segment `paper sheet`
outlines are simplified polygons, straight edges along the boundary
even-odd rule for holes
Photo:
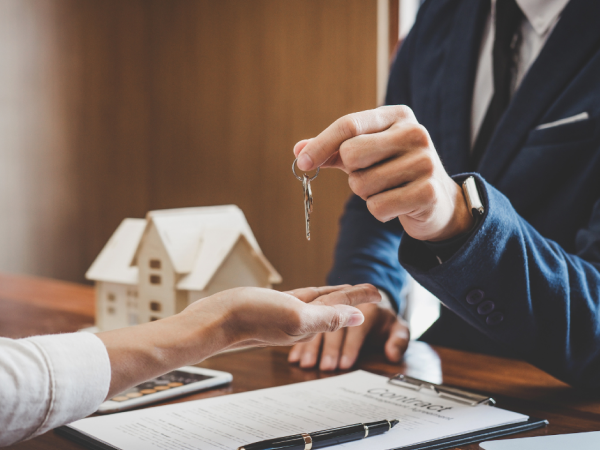
[[[387,383],[388,378],[363,371],[357,371],[345,375],[290,385],[243,393],[85,419],[72,423],[71,427],[123,450],[231,450],[243,445],[270,438],[325,429],[357,423],[388,419],[399,419],[400,423],[387,434],[368,438],[368,448],[374,450],[386,450],[488,428],[527,420],[527,416],[485,405],[473,407],[456,403],[426,392],[417,392]],[[349,450],[364,449],[367,441],[358,441],[334,447]]]

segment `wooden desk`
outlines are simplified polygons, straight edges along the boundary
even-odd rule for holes
[[[600,430],[600,400],[577,392],[535,368],[523,362],[441,348],[433,348],[423,343],[413,342],[402,364],[394,365],[386,363],[382,355],[363,355],[357,367],[380,374],[389,375],[399,372],[436,382],[440,382],[492,395],[498,402],[498,406],[551,421],[547,428],[517,435],[518,437]],[[44,333],[69,332],[92,324],[94,307],[93,291],[90,287],[43,279],[0,274],[0,335],[15,338]],[[178,402],[215,396],[316,379],[333,375],[311,370],[302,370],[286,362],[287,349],[271,348],[218,355],[204,362],[200,366],[231,372],[235,381],[229,386],[176,400]],[[23,450],[61,449],[82,450],[81,446],[50,432],[32,440],[7,448]],[[479,449],[478,445],[473,444],[459,448],[471,450]]]

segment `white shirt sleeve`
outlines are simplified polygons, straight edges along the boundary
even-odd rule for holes
[[[15,340],[0,337],[0,447],[36,436],[54,428],[84,417],[96,411],[108,393],[111,377],[110,361],[104,344],[96,335],[85,332],[44,336]]]

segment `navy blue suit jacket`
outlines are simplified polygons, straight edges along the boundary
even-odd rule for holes
[[[425,340],[446,346],[523,358],[569,384],[600,389],[600,126],[600,25],[600,0],[571,0],[543,49],[524,78],[496,130],[476,172],[480,190],[486,205],[485,217],[466,243],[445,264],[437,265],[423,243],[404,235],[397,219],[384,225],[372,217],[358,196],[350,199],[343,217],[334,266],[328,280],[331,284],[369,282],[388,292],[397,301],[407,271],[446,305],[438,322],[423,336]],[[448,173],[460,181],[468,169],[471,107],[475,74],[483,29],[489,6],[488,0],[427,0],[422,6],[414,27],[402,46],[391,69],[386,103],[409,105],[430,134]],[[584,112],[590,114],[588,119],[551,128],[536,130],[541,125]]]

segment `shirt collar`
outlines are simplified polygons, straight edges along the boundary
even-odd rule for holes
[[[516,2],[519,6],[527,19],[537,34],[541,36],[548,32],[557,21],[561,13],[570,0],[516,0]]]

